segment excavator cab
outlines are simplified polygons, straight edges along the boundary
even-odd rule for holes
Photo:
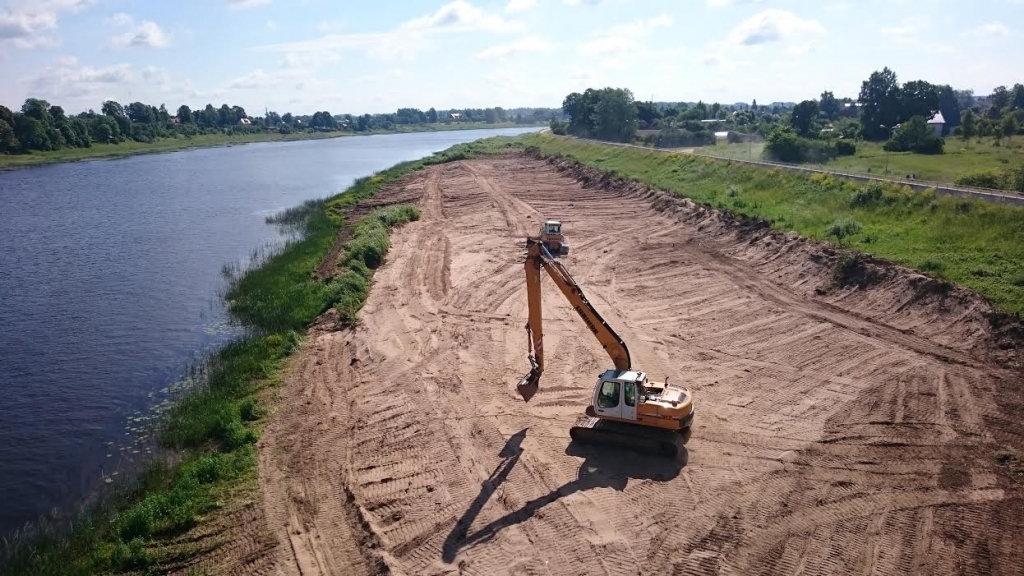
[[[563,256],[568,254],[569,250],[569,246],[562,232],[561,223],[555,220],[546,220],[540,224],[540,238],[545,247],[554,255]]]

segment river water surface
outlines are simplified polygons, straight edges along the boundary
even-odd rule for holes
[[[222,265],[244,261],[258,248],[282,239],[263,219],[270,213],[343,190],[359,177],[464,142],[498,134],[515,134],[535,129],[505,129],[354,137],[283,143],[265,143],[40,167],[0,173],[0,536],[56,509],[63,512],[111,475],[122,459],[145,457],[145,451],[125,442],[138,414],[147,412],[198,356],[229,340],[238,331],[229,322],[219,294],[225,287]]]

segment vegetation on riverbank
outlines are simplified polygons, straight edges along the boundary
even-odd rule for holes
[[[390,129],[379,128],[364,132],[294,132],[286,134],[271,132],[235,133],[218,133],[159,138],[149,142],[140,142],[129,140],[114,144],[94,144],[85,148],[65,148],[49,151],[37,151],[27,154],[0,154],[0,170],[67,162],[116,158],[141,154],[169,152],[190,149],[237,145],[264,142],[278,142],[343,137],[347,136],[468,130],[496,129],[533,126],[533,124],[519,124],[508,122],[491,123],[479,122],[395,125]]]
[[[377,193],[383,186],[425,166],[466,158],[504,146],[511,140],[499,137],[482,144],[461,144],[422,160],[402,163],[380,173],[359,180],[343,193],[325,200],[311,201],[267,220],[302,232],[301,236],[231,280],[226,297],[231,313],[250,329],[250,334],[231,343],[209,358],[196,385],[173,407],[160,433],[161,442],[175,457],[152,463],[137,482],[109,494],[100,505],[76,520],[71,531],[25,537],[6,546],[4,574],[59,575],[136,571],[157,572],[170,563],[188,566],[188,561],[206,549],[181,537],[239,498],[252,496],[257,472],[255,446],[267,408],[261,404],[261,391],[277,384],[282,363],[300,344],[303,330],[324,311],[336,306],[342,322],[352,322],[366,297],[373,271],[384,262],[390,229],[420,217],[415,206],[395,206],[376,210],[354,224],[345,221],[346,210]],[[340,229],[352,224],[352,235],[340,256],[341,272],[325,283],[314,278],[313,272],[328,253]]]
[[[970,288],[985,297],[1000,312],[1024,313],[1024,208],[918,192],[897,185],[859,184],[829,176],[807,176],[784,171],[739,165],[688,154],[674,154],[615,146],[542,134],[520,136],[517,141],[537,148],[545,155],[560,154],[606,171],[722,209],[767,220],[774,228],[795,231],[809,238],[829,240],[829,230],[838,222],[857,222],[857,231],[841,238],[844,246],[881,257]]]

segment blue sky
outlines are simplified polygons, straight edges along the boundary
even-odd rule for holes
[[[607,85],[630,88],[639,99],[744,102],[798,101],[831,89],[838,96],[856,97],[862,79],[887,65],[903,80],[921,79],[987,94],[997,85],[1024,81],[1024,0],[686,0],[379,0],[375,1],[271,0],[138,1],[134,0],[0,0],[0,102],[14,109],[28,96],[45,98],[72,113],[99,106],[106,99],[168,105],[240,104],[251,113],[273,110],[306,113],[324,109],[337,113],[387,112],[402,107],[558,106],[568,92]]]

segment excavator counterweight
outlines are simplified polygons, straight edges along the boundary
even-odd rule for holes
[[[544,368],[543,334],[541,300],[541,270],[545,270],[612,360],[614,367],[599,375],[590,406],[586,410],[586,414],[569,432],[574,441],[627,447],[644,452],[675,456],[681,444],[680,433],[690,427],[694,414],[691,394],[685,387],[650,381],[646,373],[632,369],[630,354],[625,343],[596,310],[561,262],[557,261],[541,239],[528,238],[525,264],[529,317],[527,327],[530,370],[517,384],[516,390],[527,403],[537,393]]]

